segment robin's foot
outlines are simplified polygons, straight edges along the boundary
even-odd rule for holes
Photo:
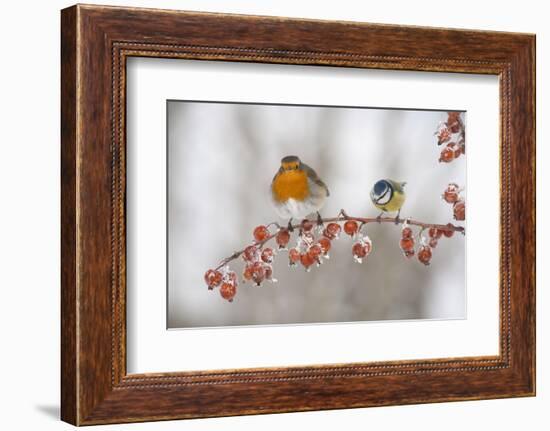
[[[323,224],[323,220],[319,212],[317,212],[317,224],[318,226],[322,226]]]

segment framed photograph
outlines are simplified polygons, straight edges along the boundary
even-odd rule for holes
[[[81,5],[62,10],[61,42],[62,54],[62,347],[61,416],[68,423],[83,425],[527,396],[535,395],[535,35]]]

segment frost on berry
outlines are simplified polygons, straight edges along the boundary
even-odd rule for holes
[[[261,242],[265,240],[269,237],[269,231],[266,226],[262,225],[260,225],[255,228],[253,232],[253,235],[256,242]]]
[[[274,251],[270,248],[264,248],[261,253],[261,260],[266,263],[270,263],[273,262],[274,255]]]
[[[372,243],[369,237],[365,236],[360,240],[354,243],[352,247],[352,252],[354,260],[358,263],[362,263],[363,259],[365,259],[369,255],[372,250]]]
[[[204,278],[207,285],[210,290],[220,285],[222,281],[222,276],[221,272],[217,270],[210,269],[205,273]]]
[[[458,185],[454,183],[450,183],[447,187],[443,193],[442,198],[448,203],[455,203],[459,198],[459,187]]]
[[[255,245],[251,245],[247,247],[246,247],[242,254],[243,258],[246,262],[252,262],[258,259],[259,257],[259,250]]]
[[[402,251],[405,257],[409,258],[414,256],[415,242],[412,229],[405,225],[402,229],[400,242],[399,244]]]
[[[425,265],[429,265],[432,257],[432,249],[427,245],[422,245],[418,251],[417,256],[418,260]]]
[[[440,123],[440,124],[437,131],[436,130],[436,134],[438,141],[438,145],[444,144],[444,143],[448,142],[451,138],[452,133],[451,132],[445,123]]]
[[[276,242],[278,245],[280,250],[281,249],[286,249],[287,246],[290,240],[290,232],[286,229],[280,229],[276,236]]]
[[[332,223],[329,223],[323,232],[324,236],[331,240],[336,239],[337,239],[340,233],[341,229],[340,225],[337,223]]]

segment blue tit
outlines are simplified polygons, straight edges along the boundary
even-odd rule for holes
[[[397,212],[396,219],[396,224],[399,217],[400,211],[405,201],[406,195],[404,189],[406,182],[401,182],[388,179],[382,179],[375,183],[371,191],[370,196],[373,204],[383,212],[378,217],[387,212]]]

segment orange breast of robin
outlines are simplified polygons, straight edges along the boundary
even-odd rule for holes
[[[301,201],[305,200],[309,194],[307,175],[305,171],[297,170],[292,170],[288,171],[285,171],[276,176],[272,184],[273,198],[279,202],[284,202],[292,198]]]

